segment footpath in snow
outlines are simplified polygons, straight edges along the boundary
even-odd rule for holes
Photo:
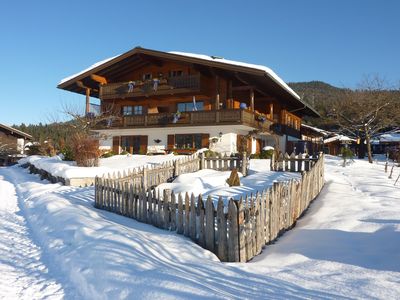
[[[1,213],[2,229],[8,222],[23,230],[6,230],[9,235],[1,234],[2,244],[6,245],[1,251],[11,253],[7,256],[2,253],[1,267],[0,293],[14,282],[15,291],[22,295],[32,294],[34,298],[43,298],[52,293],[56,296],[75,295],[67,298],[92,299],[188,299],[220,298],[239,299],[316,299],[400,299],[400,184],[393,186],[394,179],[388,179],[382,163],[371,165],[364,161],[357,161],[343,169],[338,158],[326,157],[326,186],[294,229],[284,234],[276,243],[265,248],[262,254],[246,264],[218,262],[217,257],[182,236],[125,218],[93,207],[93,188],[81,188],[67,187],[40,181],[37,175],[28,174],[26,169],[14,167],[0,169]],[[32,259],[39,267],[21,268],[24,252],[12,244],[13,239],[24,241],[38,251]],[[32,291],[23,290],[29,285],[23,282],[31,283]]]
[[[41,248],[35,242],[33,238],[32,233],[19,207],[15,188],[13,184],[7,181],[7,173],[5,168],[0,168],[0,299],[42,299],[50,296],[55,299],[62,299],[64,295],[64,291],[62,286],[51,274],[43,258],[43,254]]]

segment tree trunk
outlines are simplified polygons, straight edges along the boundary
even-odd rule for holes
[[[369,163],[373,164],[372,156],[371,145],[370,134],[367,128],[365,128],[365,139],[367,148],[368,158]]]

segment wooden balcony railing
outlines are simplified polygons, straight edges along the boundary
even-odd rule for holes
[[[112,123],[107,127],[116,128],[133,127],[137,128],[150,127],[163,127],[186,126],[207,125],[211,126],[216,125],[235,125],[235,124],[248,126],[257,129],[269,131],[272,121],[268,120],[268,119],[260,121],[256,114],[248,110],[232,109],[227,109],[225,110],[217,110],[185,112],[180,113],[179,119],[174,113],[162,113],[142,115],[123,116],[121,121]]]
[[[102,86],[101,95],[102,100],[103,99],[130,98],[142,96],[175,94],[186,93],[200,90],[200,75],[188,75],[186,76],[172,77],[164,79],[155,80],[124,82],[106,84]]]
[[[283,134],[298,138],[299,140],[301,137],[301,132],[298,130],[294,128],[287,125],[275,123],[271,126],[271,130],[276,133],[280,135],[284,135]]]

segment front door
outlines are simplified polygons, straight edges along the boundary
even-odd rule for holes
[[[146,154],[147,146],[147,136],[133,135],[135,136],[122,136],[121,139],[121,147],[123,151],[126,151],[132,154]]]

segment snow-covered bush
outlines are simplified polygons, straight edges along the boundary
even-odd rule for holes
[[[99,142],[98,140],[84,134],[76,134],[72,139],[72,151],[76,162],[78,166],[89,167],[93,167],[98,166],[99,158],[100,154],[99,147]]]

